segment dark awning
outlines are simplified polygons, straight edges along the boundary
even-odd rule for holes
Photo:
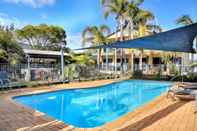
[[[133,40],[129,40],[120,42],[117,42],[107,45],[98,46],[86,48],[77,49],[80,50],[89,49],[108,48],[129,48],[140,49],[159,50],[166,51],[183,52],[194,53],[195,51],[193,48],[193,42],[195,38],[197,35],[197,23],[191,25],[179,28],[164,32],[149,36],[138,38]]]

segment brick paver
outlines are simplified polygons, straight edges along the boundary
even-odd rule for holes
[[[50,131],[67,130],[71,130],[72,128],[73,127],[67,125],[60,121],[55,120],[44,115],[44,114],[16,103],[12,100],[12,97],[15,96],[27,94],[32,94],[42,92],[60,90],[68,88],[85,88],[110,83],[113,81],[111,80],[101,80],[103,81],[85,82],[80,83],[78,82],[67,84],[48,86],[44,86],[36,88],[28,88],[20,89],[9,91],[0,92],[0,131]]]

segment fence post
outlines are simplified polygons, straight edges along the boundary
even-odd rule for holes
[[[132,50],[131,53],[131,57],[130,55],[131,62],[130,60],[131,68],[131,75],[133,75],[134,69],[134,60],[133,62],[134,55]]]
[[[99,48],[97,51],[97,68],[100,72],[100,55],[99,57],[100,53],[99,55]]]
[[[27,79],[25,80],[30,81],[31,79],[31,68],[30,61],[30,57],[31,56],[27,55]]]
[[[64,80],[64,48],[65,47],[61,46],[61,71],[62,83]]]
[[[115,54],[114,59],[114,65],[115,69],[114,70],[116,75],[117,73],[117,49],[115,47],[114,52],[114,56]]]

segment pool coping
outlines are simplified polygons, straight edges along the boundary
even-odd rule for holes
[[[55,92],[67,90],[82,89],[87,89],[100,88],[101,86],[108,85],[115,83],[121,82],[126,80],[116,80],[118,81],[111,80],[111,82],[104,83],[94,86],[88,86],[82,87],[84,86],[78,87],[72,87],[66,88],[68,87],[62,88],[54,88],[51,90],[50,88],[45,90],[38,91],[32,92],[33,91],[21,92],[17,92],[13,94],[6,96],[6,99],[15,104],[30,111],[32,111],[36,112],[40,114],[47,119],[51,119],[56,120],[62,122],[66,125],[67,125],[66,129],[73,129],[82,130],[91,131],[108,130],[119,130],[124,127],[124,125],[128,124],[130,120],[125,118],[133,116],[137,113],[141,112],[144,108],[151,107],[156,104],[163,99],[166,93],[164,93],[151,101],[139,107],[132,111],[127,113],[128,114],[123,115],[117,119],[111,122],[105,124],[101,126],[93,128],[80,128],[64,123],[64,122],[51,117],[44,113],[27,106],[14,100],[14,98],[25,96],[40,94],[50,93]],[[117,126],[121,124],[118,124],[116,123],[122,123],[121,126]],[[172,86],[173,86],[177,83],[173,83]],[[151,80],[149,81],[154,81],[155,80]],[[139,79],[135,79],[133,80],[137,80]],[[164,82],[166,81],[162,81],[160,82]],[[126,79],[128,80],[130,79]],[[146,80],[148,81],[150,80]],[[167,80],[166,82],[168,82]],[[56,86],[55,84],[54,86]],[[52,89],[52,86],[51,87]]]
[[[14,99],[18,97],[30,96],[35,95],[45,94],[50,93],[63,91],[68,90],[84,89],[91,89],[100,88],[100,87],[109,85],[125,81],[132,80],[139,80],[141,79],[128,79],[124,80],[121,80],[113,81],[109,83],[105,83],[100,85],[85,87],[73,87],[58,89],[46,91],[36,92],[34,93],[30,92],[32,93],[27,93],[20,95],[16,95],[12,96],[12,99]],[[161,82],[172,83],[174,82],[163,81],[151,80],[140,80],[142,81],[152,81],[156,82],[154,81]]]
[[[84,89],[91,89],[100,88],[102,86],[110,85],[116,83],[118,83],[124,81],[128,81],[126,80],[122,80],[118,81],[114,81],[109,83],[103,84],[97,86],[83,87],[72,87],[59,89],[55,90],[57,89],[54,90],[44,91],[32,93],[26,93],[22,95],[16,95],[15,97],[15,95],[10,98],[14,99],[18,97],[30,96],[35,95],[45,94],[50,93],[63,91],[68,90]]]

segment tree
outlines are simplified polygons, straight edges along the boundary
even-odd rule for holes
[[[0,49],[0,63],[7,63],[8,58],[8,54],[7,53],[4,49]]]
[[[137,27],[139,31],[139,36],[141,37],[147,35],[147,29],[148,31],[147,26],[149,21],[154,20],[155,17],[154,16],[150,11],[148,11],[140,9],[137,14],[135,22],[136,22]]]
[[[132,33],[134,29],[138,32],[138,36],[135,36],[136,37],[142,37],[146,35],[157,33],[162,31],[161,27],[158,25],[148,23],[153,20],[154,20],[154,15],[149,11],[145,10],[139,7],[141,6],[144,1],[145,0],[101,0],[102,4],[105,10],[104,15],[106,19],[109,15],[115,15],[115,18],[117,22],[117,30],[116,32],[120,31],[120,40],[122,41],[124,38],[124,28],[126,25],[129,29],[129,35],[130,39],[134,39],[134,34],[132,34]],[[141,62],[139,62],[142,63],[142,59],[141,57]],[[121,63],[123,62],[121,58]],[[141,68],[142,68],[142,64],[141,64]],[[122,56],[123,58],[123,53]]]
[[[138,10],[135,17],[135,24],[137,27],[135,28],[138,28],[139,36],[140,37],[142,37],[148,35],[147,32],[148,28],[147,27],[149,21],[154,20],[154,15],[150,12],[142,9],[138,9]],[[139,63],[140,70],[142,70],[142,65],[143,67],[142,63],[143,51],[143,49],[139,49],[141,50],[140,65]]]
[[[152,24],[148,24],[147,27],[147,32],[150,34],[154,34],[162,32],[162,29],[160,25]]]
[[[188,15],[183,15],[176,20],[176,24],[189,25],[194,23],[194,22],[190,16]]]
[[[134,36],[133,36],[132,32],[137,24],[136,21],[136,17],[137,17],[140,10],[140,7],[139,6],[145,1],[143,0],[134,0],[130,2],[129,2],[126,12],[124,13],[124,17],[125,15],[127,22],[128,20],[129,35],[130,39],[133,39]]]
[[[134,0],[130,2],[129,2],[126,12],[124,14],[125,17],[128,22],[128,23],[127,27],[128,25],[129,35],[129,39],[134,39],[134,35],[133,33],[137,26],[136,18],[137,18],[139,11],[140,13],[140,8],[139,6],[145,1],[143,0]],[[133,56],[133,50],[131,49],[128,51],[130,52],[131,62],[131,72],[133,72],[133,60],[132,62]]]
[[[95,62],[91,55],[89,54],[83,53],[85,54],[75,54],[72,56],[72,60],[75,61],[73,62],[79,65],[85,65],[90,66],[95,65]]]
[[[123,27],[125,23],[125,19],[124,15],[127,10],[127,9],[129,2],[128,0],[102,0],[101,4],[102,2],[102,4],[105,8],[104,17],[107,18],[110,16],[108,15],[115,15],[115,18],[117,22],[117,30],[120,29],[121,35],[121,42],[123,39]]]
[[[101,0],[101,2],[104,8],[105,8],[104,17],[107,18],[110,16],[108,15],[115,15],[116,22],[117,24],[116,31],[117,33],[119,29],[120,31],[120,40],[123,41],[123,37],[124,33],[123,28],[125,24],[125,19],[124,15],[127,10],[127,9],[129,2],[128,0]],[[121,49],[121,66],[123,72],[123,49]],[[115,64],[117,59],[116,56],[116,48],[115,50]],[[115,65],[115,71],[116,69],[116,63]],[[116,39],[118,42],[118,37]]]
[[[106,36],[110,33],[110,29],[105,25],[101,25],[100,27],[94,26],[87,27],[82,33],[83,45],[84,47],[86,44],[90,44],[94,46],[103,45],[108,44],[110,42],[107,38]],[[98,59],[97,63],[99,67],[100,64],[101,58],[101,49],[99,49],[98,55]]]
[[[14,37],[13,32],[9,29],[11,28],[6,28],[9,26],[2,28],[2,27],[1,25],[0,34],[0,63],[6,63],[15,64],[23,61],[25,57],[24,54],[23,50],[17,42]]]
[[[37,26],[29,25],[28,25],[24,27],[23,28],[16,31],[17,33],[18,38],[22,41],[28,44],[33,48],[35,49],[50,50],[60,50],[60,45],[62,42],[66,44],[66,33],[64,29],[60,27],[56,26],[49,25],[43,24],[42,24]]]

